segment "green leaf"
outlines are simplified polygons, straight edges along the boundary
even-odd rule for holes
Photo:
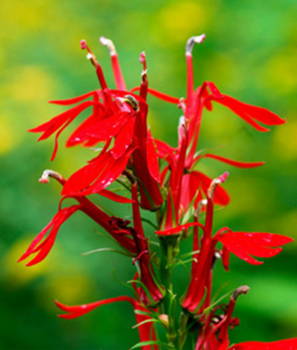
[[[135,345],[130,349],[132,350],[137,348],[141,348],[142,346],[151,345],[159,345],[165,347],[165,348],[174,350],[175,349],[171,346],[165,343],[158,341],[143,341],[145,342],[140,342]]]
[[[132,329],[134,329],[143,325],[143,324],[150,323],[160,323],[162,322],[158,319],[150,318],[152,319],[148,319],[141,322],[133,326]]]
[[[144,217],[141,217],[141,220],[144,222],[148,223],[150,225],[156,230],[158,229],[158,226],[154,223],[148,219]]]
[[[96,249],[85,253],[82,253],[82,255],[87,255],[95,253],[104,252],[109,251],[107,252],[112,252],[120,254],[126,256],[130,257],[132,256],[128,253],[124,251],[118,249],[110,248],[98,248],[100,249]]]
[[[196,250],[194,251],[193,251],[189,253],[184,254],[181,256],[180,256],[179,260],[182,260],[188,257],[189,256],[191,256],[200,252],[200,250]]]
[[[115,272],[113,268],[112,272],[112,276],[113,274],[114,279],[122,285],[131,290],[132,290],[132,291],[135,297],[136,295],[137,297],[135,290],[134,291],[133,287],[122,281],[115,275]]]

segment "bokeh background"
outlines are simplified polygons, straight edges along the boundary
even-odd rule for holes
[[[78,0],[5,0],[1,2],[0,93],[0,266],[0,348],[4,350],[95,349],[127,349],[137,342],[137,331],[130,328],[136,323],[130,305],[120,304],[105,306],[79,319],[69,321],[56,318],[58,311],[54,304],[55,299],[67,304],[80,304],[129,293],[113,276],[123,281],[129,280],[133,272],[130,260],[112,253],[80,255],[93,249],[110,246],[110,242],[94,231],[97,227],[81,213],[77,213],[62,227],[53,250],[45,261],[38,265],[30,268],[16,262],[33,238],[49,221],[56,212],[59,199],[59,185],[53,181],[47,185],[40,185],[37,180],[44,169],[50,168],[58,171],[67,177],[94,155],[88,149],[61,149],[54,163],[49,162],[54,140],[36,144],[36,136],[25,131],[60,113],[64,108],[48,104],[47,100],[69,98],[98,88],[93,69],[80,49],[79,42],[83,38],[87,40],[103,67],[108,83],[113,87],[108,51],[97,42],[100,35],[114,39],[128,88],[139,85],[141,68],[138,58],[141,51],[146,50],[150,86],[176,96],[185,96],[186,82],[184,52],[185,42],[190,36],[206,33],[207,37],[203,45],[194,47],[195,82],[197,86],[205,80],[214,81],[221,91],[243,101],[268,108],[287,120],[286,124],[275,128],[269,133],[258,133],[223,107],[215,105],[214,112],[204,114],[200,144],[201,148],[216,148],[218,154],[245,161],[267,161],[264,167],[248,170],[237,169],[209,160],[202,161],[198,168],[214,178],[227,169],[231,174],[225,186],[232,198],[231,205],[216,214],[216,227],[227,225],[236,230],[277,232],[297,238],[297,99],[297,4],[295,0],[245,1],[228,0],[186,1],[152,0],[148,1]],[[231,341],[258,340],[267,341],[297,336],[297,247],[295,242],[287,246],[280,255],[257,267],[249,265],[235,258],[231,259],[231,272],[227,274],[217,267],[215,289],[224,285],[221,295],[244,283],[251,287],[250,293],[238,300],[235,314],[241,318],[241,325],[231,332]],[[151,97],[149,121],[153,134],[171,144],[176,145],[176,129],[180,111]],[[184,281],[185,271],[181,268],[175,270],[177,280]]]

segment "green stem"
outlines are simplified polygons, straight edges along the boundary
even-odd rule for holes
[[[178,349],[176,345],[177,339],[177,332],[175,318],[175,298],[174,294],[172,290],[171,273],[171,269],[169,266],[173,264],[175,260],[175,249],[177,238],[172,236],[170,237],[159,237],[161,254],[160,263],[160,276],[162,284],[165,287],[166,293],[162,303],[162,312],[166,315],[168,315],[169,321],[167,332],[167,339],[170,346],[174,349]]]

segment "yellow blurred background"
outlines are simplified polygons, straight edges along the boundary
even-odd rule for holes
[[[244,161],[267,161],[264,167],[248,170],[237,169],[209,160],[202,161],[199,169],[213,178],[227,169],[231,175],[225,187],[230,192],[232,201],[229,207],[217,213],[216,226],[226,225],[235,230],[276,232],[297,238],[297,64],[297,4],[295,0],[246,1],[224,0],[197,1],[153,0],[148,2],[104,0],[95,1],[45,0],[3,0],[1,4],[0,89],[0,260],[2,268],[0,275],[0,348],[4,350],[95,349],[127,349],[137,342],[137,331],[131,329],[135,322],[132,310],[127,305],[112,305],[104,307],[80,319],[69,321],[58,319],[54,299],[67,304],[80,304],[130,293],[112,277],[112,268],[122,281],[130,280],[133,272],[130,261],[111,253],[80,256],[84,252],[109,245],[109,241],[93,232],[100,229],[81,214],[76,214],[62,228],[52,251],[43,263],[30,268],[16,262],[33,238],[49,221],[57,211],[60,187],[54,181],[46,186],[38,183],[38,179],[45,168],[52,168],[67,177],[93,156],[87,149],[63,149],[63,136],[56,160],[51,164],[50,157],[53,147],[53,139],[37,144],[35,135],[25,131],[64,111],[61,107],[48,104],[48,100],[70,98],[98,88],[96,77],[79,44],[81,39],[86,39],[102,65],[109,85],[114,88],[108,52],[97,40],[102,35],[112,39],[116,45],[128,89],[137,86],[140,80],[141,66],[138,60],[141,51],[146,50],[149,82],[151,87],[178,97],[185,96],[186,79],[184,54],[185,42],[190,36],[206,33],[206,41],[194,49],[195,85],[200,85],[204,80],[213,81],[222,92],[246,102],[268,108],[287,120],[286,124],[272,129],[271,133],[259,134],[226,109],[216,105],[212,113],[205,113],[202,126],[200,148],[217,148],[220,155]],[[249,294],[239,300],[235,313],[241,318],[241,325],[231,332],[231,341],[258,340],[267,341],[297,336],[297,249],[295,243],[285,247],[283,253],[259,267],[251,266],[235,258],[231,260],[231,272],[227,274],[217,269],[215,287],[219,288],[228,279],[227,291],[245,283],[251,287]],[[149,121],[153,135],[175,145],[179,110],[151,97]],[[183,270],[177,270],[177,278],[182,281]]]

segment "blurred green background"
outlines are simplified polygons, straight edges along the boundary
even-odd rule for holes
[[[168,1],[162,0],[141,1],[89,0],[81,1],[59,0],[5,0],[1,2],[0,60],[1,73],[0,100],[0,192],[1,200],[0,223],[0,313],[1,317],[0,348],[4,350],[47,349],[127,349],[138,341],[137,331],[130,328],[136,323],[130,305],[120,304],[105,306],[81,318],[70,321],[58,319],[54,299],[67,304],[80,304],[129,293],[112,275],[112,270],[123,281],[129,280],[133,273],[131,262],[124,257],[109,253],[82,256],[81,253],[110,245],[108,241],[94,232],[97,227],[81,213],[75,214],[62,228],[52,251],[43,263],[30,268],[16,262],[33,238],[49,221],[57,211],[60,187],[53,181],[45,187],[37,181],[44,169],[50,168],[58,171],[67,177],[94,155],[87,149],[63,149],[63,136],[60,143],[60,151],[54,163],[49,162],[54,140],[36,144],[36,136],[25,131],[64,111],[62,107],[47,104],[47,100],[69,98],[96,89],[98,85],[93,69],[80,49],[79,40],[86,39],[103,67],[108,83],[113,87],[108,51],[97,42],[100,35],[112,38],[117,48],[128,88],[139,85],[141,66],[138,60],[141,51],[147,51],[149,86],[176,96],[185,96],[186,79],[184,53],[185,42],[190,36],[206,33],[207,38],[203,44],[194,48],[195,85],[199,85],[205,80],[214,81],[221,91],[243,101],[268,108],[287,120],[287,124],[275,128],[269,133],[258,133],[229,111],[216,104],[213,112],[204,114],[200,147],[218,147],[217,154],[240,160],[251,161],[266,160],[266,166],[257,169],[245,170],[232,168],[209,159],[202,161],[198,168],[213,178],[228,169],[230,177],[225,186],[232,198],[230,206],[216,214],[216,228],[227,225],[235,230],[276,232],[297,238],[297,121],[296,117],[297,71],[297,0],[249,0]],[[285,247],[284,252],[260,266],[251,266],[233,256],[229,273],[224,273],[218,264],[215,274],[215,289],[227,282],[223,293],[245,283],[251,287],[249,294],[240,298],[234,313],[240,317],[241,325],[231,332],[231,341],[258,340],[267,341],[297,336],[297,247],[294,243]],[[176,128],[180,112],[176,107],[150,98],[149,122],[154,135],[176,145]],[[176,270],[176,279],[185,283],[185,271],[181,268]]]

